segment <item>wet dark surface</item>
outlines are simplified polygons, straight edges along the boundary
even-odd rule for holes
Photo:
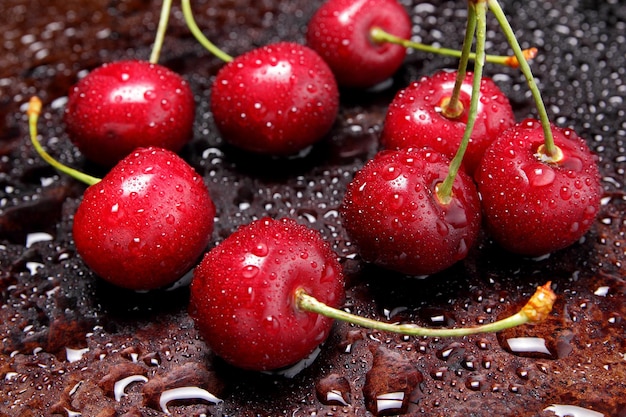
[[[180,153],[205,177],[218,210],[212,245],[227,237],[236,227],[263,215],[292,217],[322,232],[341,258],[348,278],[346,308],[356,313],[392,321],[413,321],[427,326],[477,324],[508,315],[520,308],[537,287],[550,279],[559,299],[546,322],[500,333],[452,339],[402,337],[338,324],[312,365],[292,377],[239,371],[214,358],[198,335],[187,313],[187,287],[139,294],[114,288],[95,277],[76,254],[70,233],[72,218],[84,187],[50,168],[38,158],[28,140],[24,105],[34,93],[45,101],[40,130],[43,142],[56,159],[99,176],[103,172],[86,161],[68,141],[61,118],[68,89],[82,74],[104,62],[131,57],[148,59],[158,16],[160,2],[105,0],[49,2],[3,0],[0,10],[0,407],[0,416],[154,416],[163,415],[159,394],[181,386],[201,387],[225,400],[220,407],[202,399],[170,401],[167,408],[174,415],[285,416],[369,416],[373,414],[471,416],[524,416],[553,415],[545,409],[554,404],[582,407],[609,416],[626,416],[625,274],[626,270],[625,102],[626,98],[626,10],[620,1],[553,1],[507,2],[503,5],[524,47],[537,46],[540,54],[531,64],[553,120],[559,125],[573,127],[599,156],[605,196],[598,220],[582,242],[543,259],[528,260],[504,252],[484,236],[466,261],[427,279],[405,277],[362,264],[346,236],[337,213],[347,182],[375,151],[387,104],[397,90],[420,75],[455,66],[456,60],[412,52],[388,89],[366,92],[342,91],[340,113],[331,133],[302,157],[278,160],[250,155],[225,146],[215,129],[208,108],[211,81],[222,64],[193,40],[176,5],[160,62],[186,76],[196,94],[197,108],[194,140]],[[231,55],[277,40],[303,41],[304,28],[319,1],[194,1],[197,22],[205,34]],[[464,24],[465,2],[405,3],[413,18],[415,40],[460,47]],[[511,99],[518,120],[534,114],[534,106],[519,72],[489,65],[486,70]],[[503,54],[508,50],[494,20],[490,19],[489,52]],[[117,401],[113,384],[135,374],[147,378],[130,383]]]

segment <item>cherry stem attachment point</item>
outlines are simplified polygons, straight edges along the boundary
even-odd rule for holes
[[[35,96],[30,99],[26,113],[28,117],[30,138],[35,149],[42,159],[59,171],[72,177],[88,185],[94,185],[102,179],[80,172],[61,163],[56,160],[44,150],[37,138],[38,137],[37,124],[42,108],[42,101],[37,97]]]
[[[171,12],[172,0],[163,0],[160,16],[154,43],[149,60],[150,63],[154,64],[158,63],[161,51]]]
[[[545,154],[543,159],[554,163],[559,161],[562,156],[562,152],[555,145],[550,123],[544,103],[529,65],[525,57],[521,47],[507,18],[502,8],[497,0],[486,0],[490,9],[498,22],[507,40],[519,62],[519,66],[522,73],[525,77],[529,88],[535,102],[539,118],[544,132]]]
[[[442,113],[445,117],[452,118],[459,117],[463,111],[463,107],[460,98],[461,88],[466,74],[468,62],[470,58],[472,45],[477,23],[475,5],[473,1],[468,1],[468,15],[465,35],[463,43],[454,87],[451,95],[442,106]]]
[[[216,57],[225,62],[231,62],[234,58],[220,49],[207,38],[204,35],[194,19],[190,4],[190,0],[182,0],[181,3],[184,18],[188,27],[198,42]]]
[[[438,54],[444,56],[459,58],[461,57],[461,51],[454,49],[429,45],[401,38],[387,32],[379,27],[373,27],[370,33],[370,38],[376,43],[390,43],[399,45],[408,48],[424,52]],[[507,66],[511,68],[519,68],[519,62],[516,56],[508,56],[487,54],[485,58],[486,62],[496,64]],[[534,47],[523,50],[524,56],[529,60],[535,58],[538,52],[537,48]],[[470,52],[469,59],[474,60],[477,54]]]
[[[382,322],[349,313],[329,306],[309,295],[302,289],[297,290],[295,295],[297,307],[301,310],[316,313],[331,318],[375,330],[412,336],[441,337],[455,337],[472,335],[480,333],[492,333],[529,323],[537,323],[547,318],[557,297],[551,288],[551,281],[544,285],[539,287],[529,300],[516,314],[500,320],[478,326],[459,328],[427,328],[408,323],[404,324]]]

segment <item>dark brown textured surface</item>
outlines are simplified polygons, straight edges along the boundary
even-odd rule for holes
[[[68,88],[82,73],[106,61],[131,57],[148,58],[161,3],[138,0],[43,1],[2,0],[0,12],[0,416],[160,416],[159,394],[170,387],[195,386],[207,389],[225,401],[220,409],[198,399],[169,403],[172,415],[285,416],[370,416],[384,390],[410,391],[401,405],[389,401],[386,412],[432,416],[547,416],[550,404],[576,405],[609,416],[626,416],[626,342],[624,338],[626,254],[625,118],[626,14],[619,0],[502,2],[524,46],[537,46],[541,53],[532,65],[551,115],[557,124],[573,127],[598,154],[606,193],[600,217],[584,241],[542,260],[527,260],[505,253],[484,237],[468,260],[439,275],[421,280],[400,276],[362,264],[346,238],[336,211],[348,181],[365,160],[374,154],[386,106],[395,91],[420,75],[456,65],[456,61],[412,52],[388,89],[375,92],[342,92],[342,108],[332,133],[302,158],[275,161],[244,154],[222,144],[207,110],[211,81],[221,63],[201,48],[186,29],[176,5],[160,62],[183,74],[193,86],[198,104],[194,141],[181,153],[207,180],[219,212],[213,245],[228,235],[234,228],[264,214],[292,217],[321,231],[340,255],[348,276],[346,309],[372,317],[434,325],[441,316],[447,325],[465,325],[494,320],[518,309],[538,285],[552,279],[559,300],[547,322],[497,334],[454,339],[405,338],[338,324],[313,364],[292,378],[238,371],[215,359],[199,337],[186,313],[187,289],[136,294],[107,286],[89,272],[75,253],[70,235],[72,216],[84,187],[46,167],[28,143],[24,106],[32,94],[39,94],[45,106],[39,129],[48,148],[61,161],[99,175],[67,141],[60,118]],[[304,26],[320,1],[223,0],[193,2],[196,18],[206,35],[232,55],[277,40],[303,41]],[[452,1],[431,3],[404,2],[413,17],[415,38],[458,47],[462,38],[465,2]],[[521,77],[516,71],[489,66],[487,71],[511,98],[518,119],[533,114],[533,106]],[[516,336],[544,337],[547,353],[513,354],[507,340]],[[130,375],[144,375],[149,382],[134,382],[117,402],[111,385]],[[490,52],[505,53],[507,48],[491,19]],[[47,232],[52,239],[26,246],[26,238],[36,232]],[[69,362],[66,349],[87,349],[80,360]]]

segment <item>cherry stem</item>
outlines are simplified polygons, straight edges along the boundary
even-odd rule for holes
[[[32,97],[29,102],[28,107],[26,112],[28,117],[30,135],[31,141],[35,149],[42,159],[59,171],[72,177],[88,185],[94,185],[102,179],[80,172],[61,163],[56,160],[44,150],[37,138],[38,137],[37,124],[42,108],[42,101],[37,97]]]
[[[475,334],[496,332],[529,323],[536,323],[545,319],[552,310],[556,297],[551,288],[551,281],[539,287],[530,299],[518,312],[511,316],[494,322],[476,326],[460,328],[427,328],[409,323],[400,324],[396,323],[386,323],[356,315],[329,306],[309,295],[302,289],[298,289],[295,294],[297,307],[301,310],[316,313],[324,316],[375,330],[413,336],[440,337],[451,337],[466,336]]]
[[[170,13],[171,15],[172,0],[164,0],[162,6],[161,10],[160,17],[154,42],[151,54],[149,60],[150,63],[154,64],[158,63],[160,55],[164,40],[165,34],[168,24]]]
[[[197,25],[194,19],[189,0],[181,0],[183,15],[187,25],[197,41],[216,57],[225,62],[231,62],[234,58],[220,49],[207,38],[204,35],[201,30]]]
[[[466,74],[467,66],[470,57],[472,45],[477,23],[476,12],[473,1],[468,1],[468,17],[466,27],[465,37],[463,42],[460,59],[457,70],[456,80],[453,89],[451,97],[441,104],[442,113],[445,117],[452,118],[458,118],[463,112],[463,106],[460,99],[461,88]]]
[[[376,43],[390,43],[399,45],[408,48],[424,52],[433,53],[445,56],[460,58],[462,52],[459,50],[429,45],[401,38],[387,32],[383,29],[379,27],[373,27],[370,33],[370,38]],[[485,58],[487,62],[507,66],[513,68],[518,68],[520,64],[516,56],[507,56],[486,54]],[[537,48],[534,47],[523,50],[524,55],[527,59],[531,59],[535,58],[538,52]],[[475,53],[470,53],[469,59],[473,60],[476,57]]]
[[[473,131],[477,115],[480,96],[480,89],[485,59],[486,29],[486,18],[487,6],[485,1],[480,0],[476,2],[469,1],[469,15],[475,17],[476,47],[476,55],[475,64],[472,82],[472,91],[470,99],[470,104],[467,121],[463,137],[455,155],[450,163],[447,177],[437,188],[436,193],[439,200],[442,204],[446,204],[451,200],[453,184],[460,168]],[[472,43],[472,37],[466,37],[464,45]],[[457,74],[456,82],[463,81],[465,74],[460,79]]]
[[[491,10],[503,31],[507,40],[519,62],[520,69],[526,79],[529,88],[534,99],[539,117],[543,128],[545,145],[544,150],[545,154],[542,159],[545,161],[558,162],[562,157],[562,153],[555,144],[548,115],[541,94],[534,78],[530,67],[523,53],[522,49],[504,12],[497,0],[487,0],[490,11]]]

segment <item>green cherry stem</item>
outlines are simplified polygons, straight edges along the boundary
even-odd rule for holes
[[[94,185],[102,179],[88,175],[67,166],[57,161],[45,151],[38,140],[37,122],[41,113],[42,103],[38,97],[32,97],[29,102],[26,114],[27,113],[29,125],[29,130],[31,141],[35,149],[42,159],[59,171],[72,177],[88,185]]]
[[[503,31],[507,40],[519,62],[520,69],[526,79],[529,88],[535,102],[539,118],[541,122],[544,134],[544,151],[543,159],[548,162],[558,162],[562,157],[562,153],[559,148],[555,145],[549,119],[544,102],[529,65],[523,53],[522,49],[504,12],[497,0],[487,0],[490,11],[491,10]]]
[[[169,17],[171,13],[172,0],[164,0],[161,8],[160,17],[154,42],[149,61],[150,63],[154,64],[158,63],[162,47],[164,40],[166,30],[168,25]]]
[[[354,324],[363,327],[386,332],[397,333],[412,336],[443,337],[456,337],[484,333],[496,332],[528,323],[535,323],[544,320],[552,309],[556,296],[550,287],[551,283],[549,282],[539,287],[529,300],[516,314],[494,322],[478,326],[459,328],[427,328],[408,323],[403,324],[382,322],[349,313],[342,310],[333,308],[321,302],[300,289],[296,291],[295,300],[297,307],[301,310],[315,313],[338,320]]]
[[[234,58],[220,49],[207,38],[204,35],[194,19],[189,0],[182,0],[181,3],[184,18],[189,29],[200,44],[203,46],[216,57],[225,62],[231,62]]]
[[[444,56],[459,58],[461,57],[461,51],[454,49],[429,45],[401,38],[387,32],[379,27],[375,27],[371,30],[370,37],[375,43],[390,43],[399,45],[408,48],[424,52],[437,54]],[[496,64],[507,66],[513,68],[519,68],[519,63],[516,56],[508,56],[487,54],[485,57],[486,62]],[[533,48],[524,49],[523,52],[526,59],[532,59],[537,56],[538,49],[533,47]],[[475,53],[470,53],[469,59],[475,59]]]
[[[460,101],[460,95],[462,84],[466,74],[467,67],[471,52],[471,47],[472,45],[477,23],[474,1],[468,1],[468,15],[465,36],[462,47],[461,54],[457,70],[457,74],[454,88],[453,89],[451,97],[444,102],[441,106],[442,114],[446,117],[451,118],[455,118],[461,115],[464,109],[462,104]]]
[[[469,17],[476,21],[475,27],[476,37],[476,56],[472,84],[472,91],[470,99],[470,106],[468,110],[468,117],[463,137],[456,153],[450,164],[447,177],[437,188],[437,197],[442,204],[446,204],[451,200],[453,184],[455,179],[462,164],[464,155],[468,146],[469,142],[476,120],[480,95],[480,89],[485,59],[486,29],[486,18],[487,6],[485,0],[480,0],[476,1],[469,1]],[[465,70],[462,77],[457,76],[456,81],[460,91],[460,86],[465,76]],[[466,37],[464,41],[464,53],[466,44],[472,44],[472,37]],[[457,91],[457,84],[453,93]],[[454,100],[454,94],[450,101]],[[459,70],[461,70],[462,60]]]

